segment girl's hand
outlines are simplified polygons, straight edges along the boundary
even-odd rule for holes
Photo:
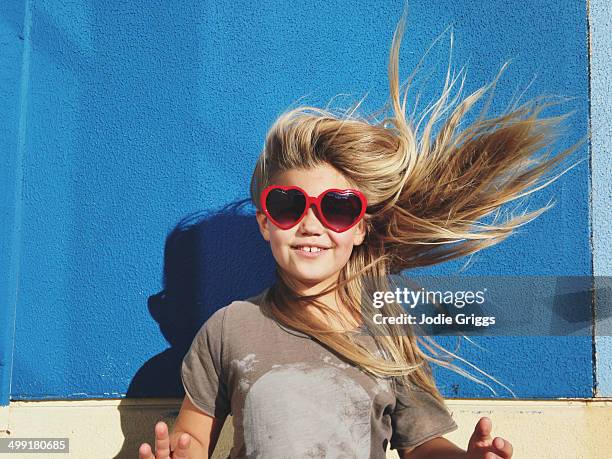
[[[486,417],[482,417],[477,423],[474,432],[469,441],[467,453],[467,459],[511,459],[513,452],[513,448],[510,442],[500,437],[492,438],[490,434],[492,429],[492,423],[490,419]]]
[[[155,452],[153,452],[149,444],[145,443],[141,444],[139,451],[139,459],[166,459],[170,458],[175,459],[189,459],[188,451],[191,440],[191,436],[186,433],[182,433],[179,438],[177,445],[174,451],[170,452],[170,441],[167,424],[160,420],[155,426]]]

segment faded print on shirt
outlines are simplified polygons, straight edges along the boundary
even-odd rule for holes
[[[209,415],[222,419],[231,413],[234,427],[234,440],[230,458],[385,458],[388,442],[392,448],[413,447],[457,428],[447,408],[425,392],[415,388],[409,391],[389,379],[374,378],[355,367],[307,335],[284,326],[274,319],[263,299],[265,291],[255,297],[231,303],[215,312],[200,329],[183,361],[182,380],[187,395],[196,406]]]

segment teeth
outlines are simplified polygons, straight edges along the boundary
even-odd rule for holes
[[[303,247],[298,247],[298,250],[300,250],[308,252],[319,252],[323,250],[325,250],[318,247],[302,246]]]

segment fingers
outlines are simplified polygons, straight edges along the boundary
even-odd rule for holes
[[[477,423],[468,445],[468,450],[479,450],[484,452],[484,459],[511,459],[513,454],[513,447],[511,443],[501,437],[491,438],[492,424],[491,418],[485,417],[481,417]]]
[[[510,442],[500,437],[494,437],[491,447],[491,451],[495,453],[499,457],[503,459],[510,459],[513,454],[513,448]]]
[[[482,417],[477,423],[474,432],[476,434],[481,438],[478,439],[490,439],[490,434],[492,430],[492,422],[490,418],[486,417]]]
[[[173,459],[188,459],[188,451],[191,439],[190,435],[186,433],[182,433],[179,438],[176,447],[173,453]]]
[[[165,422],[159,421],[155,426],[155,448],[154,452],[148,443],[141,444],[139,451],[139,459],[170,459],[170,441],[168,427]],[[187,459],[187,449],[189,448],[190,438],[189,434],[183,434],[179,440],[175,457],[183,459]]]
[[[505,440],[500,437],[496,437],[493,441],[485,450],[484,459],[511,459],[513,452],[513,448],[509,441]]]
[[[168,431],[168,427],[162,420],[155,425],[155,454],[152,450],[151,446],[146,443],[141,444],[139,451],[139,459],[170,459],[171,455],[170,448],[170,440]],[[178,439],[177,444],[172,454],[172,459],[188,459],[188,451],[192,437],[186,433],[182,433]]]
[[[154,456],[152,451],[150,445],[146,443],[142,443],[139,449],[139,459],[155,459],[155,456]]]
[[[491,438],[490,434],[492,429],[492,421],[487,417],[480,418],[475,427],[474,431],[469,439],[468,448],[483,447],[490,445]]]
[[[167,425],[162,420],[155,425],[155,449],[156,459],[165,459],[170,457],[170,442]]]

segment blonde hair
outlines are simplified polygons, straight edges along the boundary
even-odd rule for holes
[[[486,109],[465,129],[459,130],[460,122],[476,102],[494,86],[506,66],[505,63],[493,82],[464,97],[446,118],[441,118],[457,100],[447,101],[458,76],[451,79],[449,70],[441,97],[427,110],[430,114],[419,136],[419,128],[426,115],[416,124],[405,113],[410,78],[401,104],[398,72],[399,50],[405,24],[404,13],[394,33],[388,67],[392,116],[373,122],[374,115],[367,118],[356,115],[356,108],[349,113],[335,114],[331,110],[305,106],[286,111],[274,123],[267,134],[264,148],[258,159],[251,181],[251,201],[261,211],[259,194],[281,172],[293,169],[309,169],[325,164],[331,165],[367,196],[368,206],[364,220],[367,232],[363,244],[355,246],[348,263],[340,270],[338,284],[317,295],[300,295],[293,280],[277,266],[277,282],[267,291],[272,313],[282,323],[311,336],[375,377],[399,377],[404,384],[417,386],[442,400],[431,373],[431,363],[439,364],[482,384],[491,387],[449,360],[459,359],[482,374],[486,374],[426,336],[417,336],[409,326],[373,324],[371,296],[361,294],[367,289],[383,292],[389,288],[388,277],[405,269],[428,266],[474,253],[504,240],[518,227],[536,218],[551,205],[501,222],[481,223],[482,219],[499,210],[501,206],[542,188],[567,171],[547,180],[543,176],[577,148],[580,142],[556,155],[533,155],[550,144],[559,123],[569,115],[546,118],[539,117],[541,110],[556,103],[537,98],[496,117],[484,118]],[[323,329],[304,306],[316,307],[326,318],[338,314],[316,299],[335,290],[342,305],[353,311],[360,311],[384,357],[377,356],[354,340],[352,333]],[[395,302],[376,311],[388,315],[398,315],[405,311]],[[442,119],[443,123],[433,137],[434,125]]]

